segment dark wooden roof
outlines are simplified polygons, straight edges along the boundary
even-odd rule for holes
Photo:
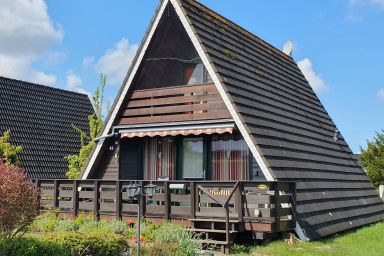
[[[20,155],[22,166],[32,178],[50,179],[57,178],[65,178],[65,174],[67,170],[67,162],[64,158],[66,155],[78,153],[80,146],[80,141],[79,136],[70,125],[73,124],[84,130],[88,130],[88,123],[87,116],[93,112],[93,108],[87,95],[77,93],[3,77],[0,77],[0,134],[9,129],[11,130],[11,143],[17,145],[21,145],[24,149]]]
[[[286,55],[264,41],[193,0],[178,0],[185,14],[222,84],[247,131],[258,148],[273,177],[279,180],[299,182],[297,186],[297,211],[300,224],[308,238],[314,239],[358,226],[384,219],[384,205],[341,134],[336,142],[334,138],[336,126],[292,58]]]

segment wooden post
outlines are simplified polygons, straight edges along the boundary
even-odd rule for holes
[[[53,200],[53,207],[54,209],[59,207],[59,199],[58,201],[59,193],[59,184],[58,180],[54,180],[54,188],[53,195],[54,199]]]
[[[196,218],[196,199],[197,199],[196,195],[196,191],[195,182],[191,181],[190,183],[190,187],[191,203],[191,218],[194,219]]]
[[[229,241],[229,224],[230,226],[229,219],[229,207],[227,202],[224,206],[225,208],[225,220],[226,236],[226,242],[228,245]]]
[[[275,228],[274,232],[280,232],[280,188],[279,183],[277,180],[275,183],[275,189],[274,194],[275,200],[274,204],[275,208],[274,207],[275,221]]]
[[[122,197],[121,188],[121,184],[120,180],[116,180],[118,181],[115,181],[115,198],[116,214],[116,218],[117,220],[121,220],[122,219],[121,210]]]
[[[169,220],[170,214],[170,198],[169,183],[166,181],[164,181],[164,216],[165,220]]]
[[[39,191],[38,195],[40,204],[39,203],[40,208],[39,206],[40,211],[42,207],[41,206],[42,202],[41,201],[41,181],[39,180],[35,180],[34,185],[37,190],[38,191]]]
[[[72,202],[73,204],[72,209],[72,213],[73,217],[77,217],[76,216],[78,212],[78,182],[79,182],[78,180],[74,180],[73,183],[73,193]]]
[[[243,214],[244,216],[243,209],[244,205],[243,204],[243,182],[240,182],[237,188],[235,200],[235,207],[237,210],[238,218],[239,222],[242,222],[243,220]]]
[[[100,184],[98,180],[95,180],[94,182],[94,186],[93,203],[93,208],[94,214],[97,220],[100,216],[99,211],[99,203],[100,205],[99,198],[100,193],[99,189]]]

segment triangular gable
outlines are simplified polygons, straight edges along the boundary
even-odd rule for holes
[[[166,15],[165,9],[169,6],[174,9],[179,17],[182,24],[198,54],[214,83],[227,108],[255,158],[257,163],[267,180],[274,180],[257,149],[251,140],[249,135],[246,131],[237,114],[227,96],[215,72],[196,37],[182,12],[180,4],[177,1],[167,0],[162,1],[146,34],[146,36],[141,45],[120,90],[112,108],[111,114],[108,117],[101,137],[105,137],[112,133],[111,129],[116,123],[117,118],[119,118],[119,113],[124,105],[131,85],[134,80],[155,33],[163,15]],[[97,159],[102,151],[102,148],[106,148],[110,145],[105,143],[103,138],[97,144],[95,149],[92,154],[85,170],[82,175],[82,179],[86,179],[97,162]]]

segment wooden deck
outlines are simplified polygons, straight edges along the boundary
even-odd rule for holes
[[[271,234],[293,229],[295,225],[294,214],[295,183],[277,182],[241,181],[233,182],[195,181],[152,181],[157,187],[155,196],[151,198],[143,196],[140,204],[142,217],[160,220],[167,220],[179,222],[183,222],[195,232],[200,233],[207,243],[212,243],[224,245],[229,245],[236,237],[238,233],[245,232],[256,234]],[[108,180],[36,180],[35,184],[41,189],[41,210],[56,208],[62,213],[70,214],[74,216],[81,212],[86,212],[94,214],[98,217],[109,216],[119,219],[133,217],[137,214],[137,201],[130,201],[123,188],[133,181],[121,180],[116,181]],[[136,181],[143,186],[148,185],[150,181]],[[180,189],[172,189],[177,186]]]

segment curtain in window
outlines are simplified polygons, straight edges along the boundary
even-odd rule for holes
[[[160,177],[164,176],[169,177],[170,180],[175,178],[175,155],[176,155],[174,139],[171,137],[155,137],[153,138],[146,138],[144,144],[144,179],[149,180],[156,180]]]
[[[212,154],[212,180],[248,180],[249,166],[249,149],[241,135],[233,134],[223,134],[212,136],[211,152]]]

